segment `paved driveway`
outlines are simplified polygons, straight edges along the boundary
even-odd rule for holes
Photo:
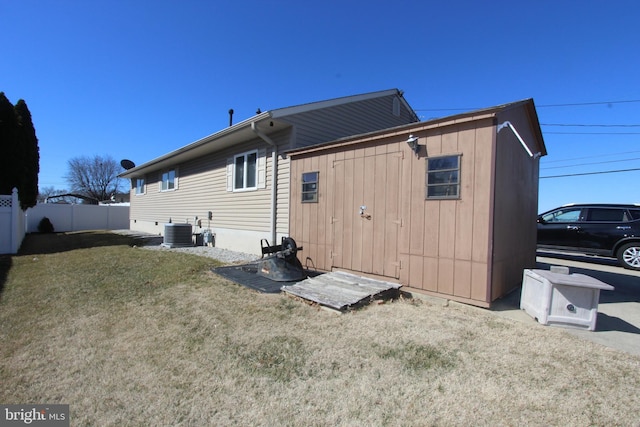
[[[631,353],[640,356],[640,271],[627,270],[617,266],[615,260],[603,258],[543,253],[539,253],[537,259],[537,268],[548,269],[552,264],[570,267],[570,273],[578,273],[590,276],[615,287],[615,291],[601,291],[598,309],[598,316],[596,326],[596,331],[589,331],[566,328],[567,332],[603,345]],[[495,304],[494,311],[501,315],[527,322],[536,322],[519,307],[520,297],[520,288]]]

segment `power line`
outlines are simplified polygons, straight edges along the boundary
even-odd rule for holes
[[[576,167],[590,165],[600,164],[613,163],[631,161],[636,160],[640,160],[640,158],[632,158],[630,159],[615,160],[596,162],[585,163],[570,165],[558,166],[546,167],[542,167],[540,168],[541,170],[546,169],[554,169],[563,168]]]
[[[545,164],[552,163],[564,162],[577,160],[581,160],[595,158],[608,157],[621,155],[630,154],[640,153],[640,151],[635,150],[637,151],[632,151],[613,153],[607,153],[590,156],[588,156],[573,158],[558,160],[554,160],[548,161],[544,157],[543,160]]]
[[[545,126],[566,127],[640,127],[640,124],[547,124],[541,123],[541,126]]]
[[[544,134],[556,134],[577,135],[640,135],[640,132],[575,132],[545,131]]]
[[[569,174],[561,175],[549,176],[539,177],[539,179],[556,178],[577,176],[592,175],[602,174],[617,173],[623,172],[638,171],[640,170],[640,168],[634,168],[632,169],[617,170],[607,171],[593,172],[583,173]]]
[[[624,100],[620,101],[605,101],[591,102],[575,103],[557,104],[553,104],[537,105],[537,107],[561,107],[576,106],[599,105],[605,105],[625,103],[636,103],[640,102],[640,100]]]
[[[640,103],[640,99],[638,100],[631,100],[609,101],[588,102],[576,103],[552,104],[544,104],[536,105],[536,108],[564,107],[577,106],[602,105],[606,105],[626,103]],[[414,109],[414,111],[466,111],[482,109],[487,107],[469,107],[467,108],[441,108],[419,109]]]

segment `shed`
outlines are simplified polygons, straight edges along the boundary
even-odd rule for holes
[[[448,117],[415,123],[341,139],[324,144],[290,151],[290,235],[304,248],[297,253],[304,266],[322,271],[340,270],[398,282],[407,289],[484,307],[520,285],[523,269],[535,267],[539,159],[546,151],[533,99],[516,102]]]

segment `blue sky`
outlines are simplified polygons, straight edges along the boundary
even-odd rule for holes
[[[250,117],[257,111],[398,87],[423,120],[533,97],[536,104],[549,155],[541,160],[541,177],[640,168],[640,1],[580,1],[403,1],[248,1],[24,0],[18,1],[0,0],[0,24],[5,40],[0,58],[0,88],[13,104],[24,98],[32,114],[40,146],[40,187],[66,188],[67,160],[79,156],[109,155],[118,160],[127,158],[141,164],[228,126],[228,109],[235,109],[234,122]],[[640,171],[540,179],[539,212],[568,202],[640,202]]]

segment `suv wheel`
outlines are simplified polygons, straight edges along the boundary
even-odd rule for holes
[[[634,242],[623,245],[618,251],[617,256],[618,260],[624,268],[636,270],[640,270],[640,242]]]

